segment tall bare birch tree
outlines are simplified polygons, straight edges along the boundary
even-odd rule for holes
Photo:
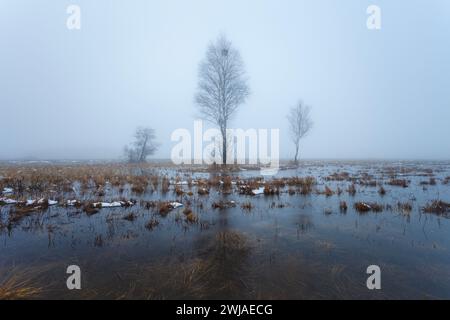
[[[249,87],[243,62],[239,52],[233,47],[231,42],[226,37],[222,35],[215,42],[210,44],[206,52],[206,56],[199,66],[199,75],[198,90],[195,97],[195,101],[202,116],[208,121],[217,126],[221,133],[222,163],[226,165],[227,159],[227,129],[232,116],[235,114],[239,106],[244,103],[249,95]]]

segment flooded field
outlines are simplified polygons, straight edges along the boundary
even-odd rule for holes
[[[275,177],[264,177],[254,168],[242,168],[225,173],[204,168],[179,168],[151,165],[142,167],[112,164],[3,164],[0,168],[0,250],[0,298],[135,299],[353,299],[450,298],[450,162],[392,162],[313,161],[302,163],[299,168],[283,167]],[[74,264],[81,268],[82,290],[68,290],[66,286],[66,267]],[[367,290],[368,265],[378,265],[381,269],[382,290]]]

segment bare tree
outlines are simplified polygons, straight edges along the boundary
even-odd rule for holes
[[[301,101],[299,101],[296,106],[292,107],[288,115],[289,126],[292,140],[295,146],[295,155],[294,162],[298,165],[298,156],[299,152],[300,140],[308,134],[312,127],[313,123],[310,117],[310,107],[306,105]]]
[[[145,162],[147,157],[154,154],[158,148],[158,144],[154,141],[156,137],[154,129],[146,127],[137,127],[136,131],[134,136],[135,140],[130,146],[125,146],[124,151],[127,158],[128,162],[135,163],[140,163]]]
[[[222,158],[223,164],[226,164],[227,158],[227,137],[226,132],[231,118],[239,106],[245,102],[249,94],[249,90],[248,81],[245,75],[245,70],[243,62],[239,53],[226,38],[222,34],[215,43],[211,43],[207,50],[205,59],[200,63],[199,72],[199,76],[198,91],[195,97],[195,101],[198,106],[200,112],[205,119],[218,126],[221,133],[222,143]]]

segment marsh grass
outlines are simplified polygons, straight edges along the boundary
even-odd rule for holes
[[[408,181],[405,179],[394,179],[394,178],[390,180],[389,179],[388,184],[392,186],[397,186],[405,188],[409,187],[408,186]]]
[[[355,184],[353,183],[348,187],[347,191],[350,196],[355,196],[356,192],[357,192],[356,189]]]
[[[48,280],[44,280],[43,277],[58,266],[54,263],[50,263],[43,265],[26,265],[28,266],[20,265],[15,265],[11,267],[4,267],[0,268],[0,300],[22,300],[39,298],[49,290],[50,284]]]
[[[150,219],[145,225],[145,226],[148,230],[152,230],[158,226],[159,225],[159,221],[153,217],[153,218]]]
[[[426,213],[436,214],[436,215],[448,217],[450,213],[450,203],[445,202],[441,200],[434,200],[422,208],[422,211]]]
[[[162,194],[166,194],[169,190],[170,186],[170,182],[168,177],[166,176],[164,176],[161,183],[161,192]]]
[[[183,211],[184,216],[187,223],[197,223],[199,219],[198,220],[198,216],[194,213],[190,207],[186,207]]]
[[[401,213],[405,215],[409,215],[413,208],[411,203],[407,202],[400,202],[400,200],[397,204],[397,208]]]
[[[232,208],[236,206],[236,203],[233,201],[229,201],[219,200],[221,201],[216,201],[212,203],[211,207],[214,209],[218,209],[223,210],[223,209]]]
[[[359,213],[365,213],[370,211],[375,212],[381,212],[384,210],[384,206],[379,204],[375,202],[365,203],[367,202],[356,202],[354,205],[355,210]]]
[[[241,206],[242,209],[247,211],[251,211],[254,207],[252,203],[249,201],[242,203]]]
[[[159,202],[157,206],[158,207],[158,211],[161,216],[167,216],[168,214],[172,209],[172,208],[169,202]]]
[[[344,201],[340,201],[340,206],[339,204],[340,212],[342,213],[346,213],[348,209],[347,203]]]
[[[99,213],[100,209],[95,206],[93,202],[85,202],[83,206],[83,211],[87,214],[85,215],[91,216],[96,214]]]
[[[127,214],[123,217],[123,219],[131,222],[136,220],[137,219],[137,215],[135,213],[131,212]]]

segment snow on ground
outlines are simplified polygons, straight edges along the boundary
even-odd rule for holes
[[[17,202],[17,201],[12,199],[6,198],[0,198],[0,202],[7,204],[16,204]]]
[[[6,187],[4,188],[2,193],[5,194],[9,194],[13,193],[13,188],[8,188]]]
[[[255,195],[259,195],[264,193],[264,187],[260,187],[260,188],[252,190],[252,194]]]
[[[176,202],[171,202],[170,205],[173,209],[180,208],[178,207],[183,207],[183,204]]]

